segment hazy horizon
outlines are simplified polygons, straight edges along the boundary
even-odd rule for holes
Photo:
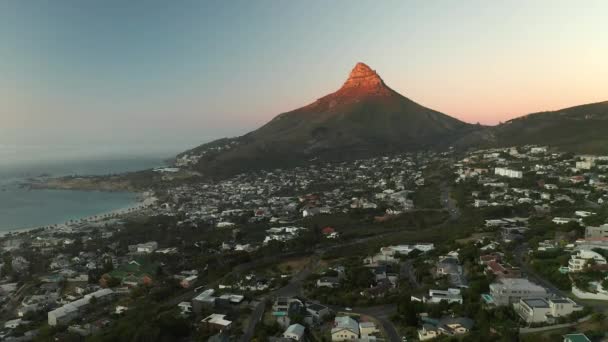
[[[135,158],[143,158],[166,159],[173,157],[178,153],[196,146],[200,143],[205,143],[213,139],[207,139],[196,143],[185,144],[176,144],[168,146],[147,145],[109,144],[104,144],[99,147],[84,146],[75,144],[71,145],[56,145],[52,146],[19,144],[19,145],[0,144],[0,167],[9,166],[46,165],[54,163],[58,163],[75,161],[116,160]]]
[[[371,1],[297,2],[257,1],[212,2],[186,1],[177,4],[160,1],[133,2],[60,0],[49,2],[28,2],[12,0],[0,3],[0,97],[4,100],[0,109],[0,152],[15,158],[34,159],[34,155],[22,156],[33,146],[51,147],[59,157],[130,153],[174,153],[220,137],[240,135],[258,127],[280,113],[303,106],[339,88],[356,62],[363,61],[377,71],[389,86],[418,103],[470,123],[494,124],[531,113],[608,100],[608,66],[608,42],[602,35],[608,31],[608,2],[590,1],[583,5],[566,1],[463,2],[385,1],[382,7]],[[40,154],[51,159],[53,154]]]

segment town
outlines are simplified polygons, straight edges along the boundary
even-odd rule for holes
[[[196,156],[186,156],[172,167],[153,170],[162,175],[162,183],[150,189],[147,202],[133,211],[41,229],[11,233],[0,237],[0,340],[11,341],[425,341],[429,340],[504,341],[603,341],[606,337],[608,299],[608,155],[573,155],[548,146],[526,146],[458,152],[416,152],[343,162],[310,161],[307,166],[244,173],[219,181],[189,182],[181,178]]]

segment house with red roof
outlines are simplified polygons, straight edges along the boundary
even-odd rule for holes
[[[333,233],[335,233],[335,229],[333,227],[327,226],[322,229],[322,234],[325,235],[329,235]]]

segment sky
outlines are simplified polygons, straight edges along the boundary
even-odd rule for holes
[[[356,62],[365,62],[377,71],[391,88],[426,106],[471,123],[494,124],[528,113],[608,100],[608,1],[598,0],[581,3],[560,0],[484,1],[360,1],[268,1],[46,0],[0,0],[0,153],[26,154],[33,149],[75,153],[151,152],[173,153],[219,137],[240,135],[256,128],[278,114],[304,105],[339,88]]]

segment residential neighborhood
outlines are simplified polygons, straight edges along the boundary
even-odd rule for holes
[[[600,341],[606,338],[608,303],[608,156],[578,155],[561,152],[545,145],[457,152],[418,152],[345,162],[311,162],[309,166],[239,174],[226,180],[188,183],[179,181],[180,170],[197,159],[185,154],[170,170],[158,169],[167,183],[149,190],[147,204],[129,213],[0,236],[2,254],[0,280],[0,339],[8,341],[105,341],[109,340],[238,341],[421,341],[433,340],[498,341]]]

